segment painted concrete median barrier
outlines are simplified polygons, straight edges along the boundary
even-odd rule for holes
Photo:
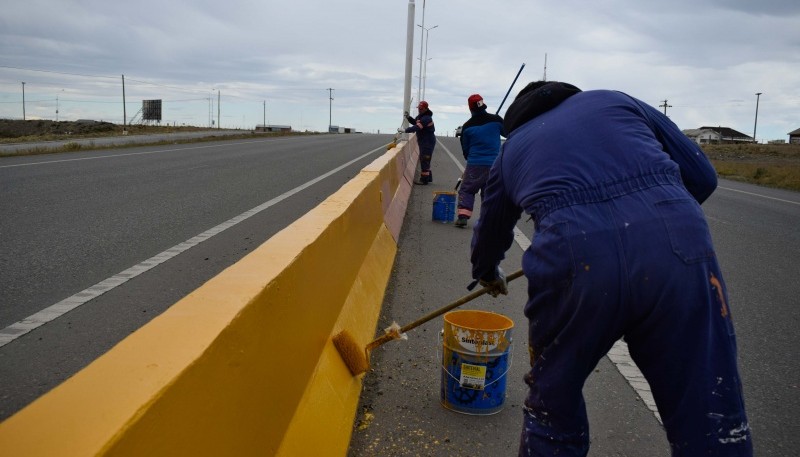
[[[361,379],[352,377],[331,342],[331,336],[346,327],[363,344],[372,339],[397,249],[397,242],[410,192],[418,155],[415,141],[401,142],[376,160],[324,202],[227,269],[178,302],[61,385],[0,424],[0,455],[19,456],[107,456],[346,455],[361,388]]]

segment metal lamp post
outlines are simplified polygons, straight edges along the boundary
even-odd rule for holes
[[[755,94],[757,97],[757,101],[755,114],[754,129],[754,133],[753,137],[754,139],[754,143],[757,143],[756,134],[757,125],[758,109],[760,96],[762,93],[760,92]]]
[[[429,31],[438,27],[438,25],[428,28],[424,28],[425,32],[425,56],[423,65],[424,65],[423,73],[422,78],[422,96],[421,100],[425,100],[425,88],[427,68],[427,61],[430,60],[427,56],[428,54],[428,35]]]
[[[26,120],[25,105],[25,81],[21,82],[22,86],[22,98],[23,116],[23,120]]]
[[[423,40],[421,35],[420,44],[420,56],[419,75],[418,79],[419,79],[418,90],[417,99],[418,97],[417,104],[421,99],[422,74],[423,66]],[[423,0],[422,16],[421,20],[422,24],[417,24],[417,26],[420,26],[424,32],[425,16],[425,0]]]

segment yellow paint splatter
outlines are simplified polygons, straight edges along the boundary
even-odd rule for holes
[[[366,411],[365,410],[364,417],[359,423],[357,427],[359,431],[363,430],[369,427],[371,423],[374,419],[375,417],[373,413]]]

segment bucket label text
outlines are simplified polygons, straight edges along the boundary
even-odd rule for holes
[[[479,390],[483,390],[485,386],[486,376],[486,366],[468,364],[463,362],[461,365],[460,387],[465,388]]]

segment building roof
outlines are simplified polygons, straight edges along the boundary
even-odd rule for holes
[[[797,129],[793,131],[788,133],[788,135],[800,135],[800,128]]]
[[[752,140],[752,138],[747,135],[730,128],[718,126],[716,127],[704,126],[699,128],[702,130],[707,129],[712,130],[721,134],[723,138],[729,138],[734,139],[739,138],[744,139],[748,139]]]
[[[710,129],[685,129],[681,131],[686,135],[690,137],[698,136],[702,134],[704,132],[712,130]]]

